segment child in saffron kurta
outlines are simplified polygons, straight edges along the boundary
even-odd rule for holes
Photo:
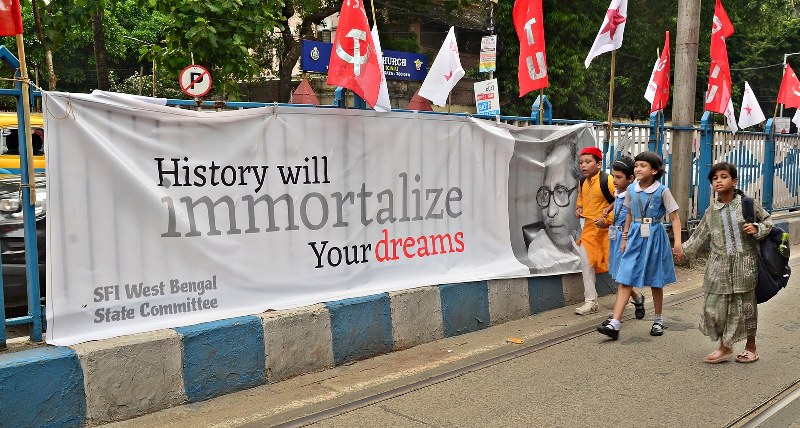
[[[577,243],[580,247],[582,261],[584,273],[584,289],[585,303],[574,311],[580,315],[586,315],[597,311],[597,295],[595,282],[596,274],[608,271],[609,242],[608,237],[608,225],[614,220],[606,218],[607,213],[606,208],[611,204],[604,195],[601,186],[605,186],[610,195],[613,188],[613,182],[611,176],[601,183],[601,171],[602,152],[597,147],[586,147],[580,151],[580,169],[585,179],[579,186],[579,192],[576,207],[576,216],[586,219],[581,235]]]
[[[639,180],[629,186],[624,204],[629,209],[626,219],[620,244],[621,257],[616,279],[619,283],[612,319],[597,328],[599,332],[616,340],[619,336],[622,314],[634,287],[650,286],[652,292],[655,316],[650,334],[654,336],[663,336],[664,324],[662,315],[663,303],[663,287],[676,281],[673,257],[672,253],[681,250],[681,226],[677,211],[678,206],[669,189],[658,181],[664,174],[663,160],[654,152],[643,152],[635,157],[634,175]],[[668,215],[674,231],[674,246],[670,252],[669,238],[662,220]]]
[[[759,254],[758,240],[764,239],[772,230],[770,215],[754,200],[754,210],[757,223],[746,223],[742,211],[742,193],[737,188],[737,170],[733,164],[722,162],[712,166],[708,178],[718,198],[705,212],[699,225],[680,252],[676,252],[676,258],[683,258],[685,254],[695,255],[703,245],[710,241],[710,253],[706,266],[704,281],[704,305],[699,327],[701,332],[720,344],[717,349],[703,358],[704,362],[712,364],[731,361],[733,344],[746,338],[745,350],[736,357],[736,361],[749,364],[758,360],[755,339],[757,327],[757,305],[754,291],[757,283],[757,261]]]

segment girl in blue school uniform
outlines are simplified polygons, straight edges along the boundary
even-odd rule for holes
[[[638,181],[628,187],[624,205],[628,210],[620,241],[617,245],[621,254],[616,279],[619,285],[611,320],[602,324],[597,330],[615,340],[619,337],[623,311],[631,296],[634,287],[640,289],[648,285],[651,289],[655,315],[650,334],[654,336],[662,336],[664,331],[663,310],[663,287],[676,281],[673,254],[681,249],[681,227],[678,212],[678,205],[668,188],[658,181],[665,173],[662,159],[654,152],[643,152],[635,157],[634,175]],[[674,232],[674,244],[671,249],[669,239],[663,221],[668,216]]]
[[[622,233],[627,216],[628,209],[624,204],[627,194],[628,187],[634,182],[634,160],[626,155],[613,162],[611,167],[612,173],[612,178],[616,189],[614,203],[608,206],[604,214],[614,213],[613,222],[609,227],[609,274],[616,281],[617,274],[619,269],[620,260],[622,255],[619,244],[622,239]],[[635,308],[635,315],[636,319],[641,319],[645,317],[644,295],[631,289],[631,298]],[[613,320],[613,313],[608,317],[607,321]]]

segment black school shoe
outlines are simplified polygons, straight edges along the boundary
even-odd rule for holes
[[[607,336],[613,340],[618,340],[620,330],[616,330],[609,324],[603,324],[599,326],[598,325],[597,330],[598,332]]]
[[[664,332],[664,328],[663,324],[658,322],[654,322],[653,326],[651,328],[650,335],[653,336],[662,336]]]
[[[643,319],[645,316],[645,309],[644,305],[645,301],[645,298],[643,294],[640,294],[641,298],[642,298],[641,303],[637,303],[634,298],[633,303],[635,307],[635,315],[636,319]]]

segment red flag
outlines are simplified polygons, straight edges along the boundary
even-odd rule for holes
[[[382,74],[375,47],[368,24],[367,17],[362,1],[345,0],[342,5],[332,53],[330,59],[327,82],[329,85],[345,87],[357,94],[373,107],[377,103]]]
[[[23,28],[20,5],[19,0],[0,0],[0,36],[12,36],[23,33]]]
[[[705,109],[709,111],[724,114],[731,96],[731,80],[726,43],[726,39],[734,33],[734,29],[726,13],[720,0],[716,0],[716,5],[712,29],[710,54],[711,58],[711,65],[709,79],[708,90],[706,94],[706,100]]]
[[[653,80],[656,86],[654,98],[651,104],[651,113],[665,108],[669,99],[670,85],[670,48],[669,31],[666,32],[664,47],[658,64],[655,69]]]
[[[549,85],[546,61],[542,0],[516,0],[513,9],[513,21],[520,43],[520,51],[518,71],[518,75],[521,97],[531,91],[547,87]]]
[[[786,107],[791,107],[800,108],[800,81],[790,65],[787,64],[783,77],[777,100],[778,103],[782,104]]]

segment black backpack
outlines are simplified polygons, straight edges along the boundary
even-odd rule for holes
[[[769,235],[759,242],[760,251],[758,261],[758,281],[755,291],[757,303],[763,303],[775,296],[779,291],[787,285],[791,272],[789,265],[789,248],[783,256],[778,248],[781,244],[782,236],[785,231],[778,227],[773,227]],[[754,202],[752,198],[742,196],[742,213],[745,220],[749,223],[758,222],[755,217]]]
[[[600,171],[599,175],[601,185],[600,185],[602,193],[607,201],[610,203],[614,203],[615,199],[614,195],[608,187],[608,174],[604,171]],[[580,177],[580,188],[579,186],[580,192],[587,177]]]

